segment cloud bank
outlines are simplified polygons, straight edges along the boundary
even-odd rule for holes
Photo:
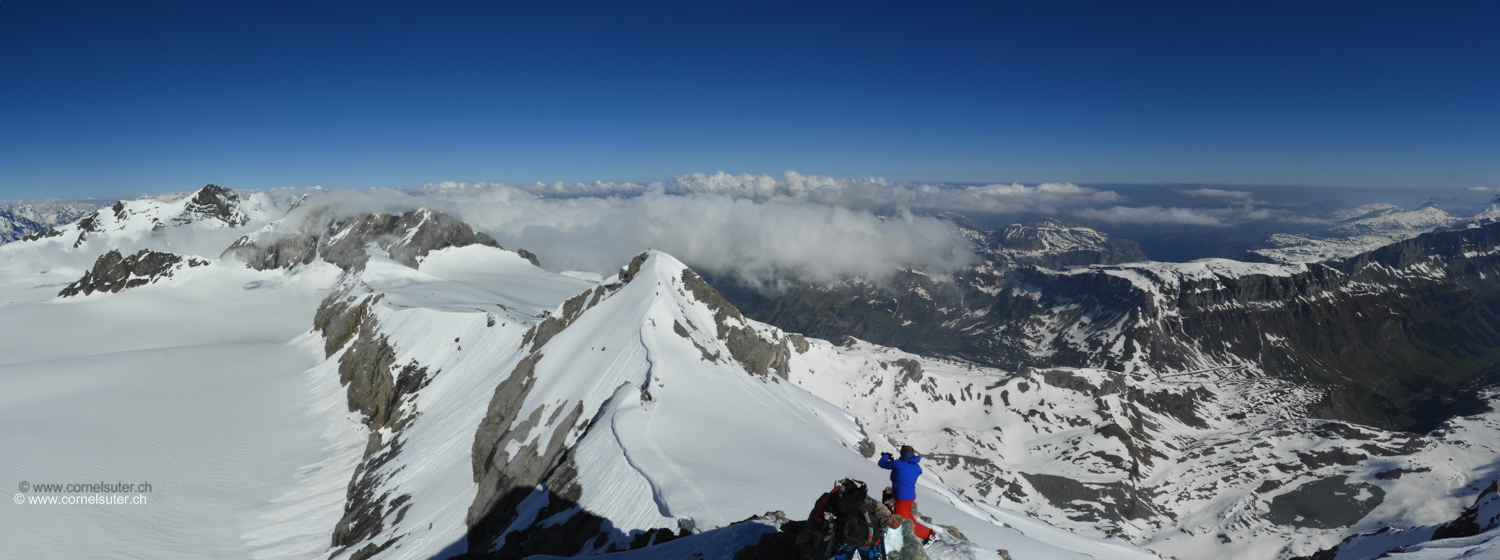
[[[908,266],[945,274],[975,261],[969,245],[949,222],[931,216],[947,210],[966,215],[1055,216],[1101,227],[1112,225],[1159,225],[1224,228],[1256,223],[1306,224],[1321,220],[1298,209],[1269,203],[1250,191],[1203,188],[1185,189],[1159,188],[1149,201],[1138,201],[1113,190],[1064,183],[964,185],[900,183],[877,178],[843,179],[787,172],[780,176],[724,173],[683,175],[667,182],[536,183],[525,185],[445,182],[409,189],[377,189],[331,193],[321,202],[345,212],[400,212],[422,206],[447,211],[495,237],[503,246],[536,251],[546,268],[611,274],[634,255],[648,248],[664,250],[705,273],[742,279],[753,285],[773,287],[787,281],[832,282],[852,276],[880,282]]]
[[[493,235],[502,245],[535,251],[549,269],[610,273],[647,247],[663,250],[706,273],[732,276],[760,286],[775,286],[789,279],[824,283],[854,277],[880,282],[909,266],[947,274],[975,261],[968,244],[948,222],[924,215],[943,211],[1054,214],[1089,206],[1124,201],[1118,193],[1063,183],[962,186],[896,183],[877,178],[840,179],[787,172],[780,176],[717,173],[684,175],[666,183],[536,183],[528,185],[437,183],[416,189],[372,191],[357,207],[387,211],[425,205],[449,212]]]
[[[732,199],[758,202],[811,203],[854,209],[877,211],[919,210],[1054,214],[1073,208],[1121,202],[1126,198],[1117,193],[1065,183],[1044,183],[1030,187],[1019,184],[995,184],[979,186],[957,186],[938,184],[894,183],[878,178],[839,179],[787,171],[780,178],[764,175],[715,173],[711,175],[699,173],[680,176],[670,182],[632,183],[541,183],[512,187],[548,199],[613,197],[630,198],[650,193],[683,196],[721,195]],[[432,193],[510,186],[484,183],[474,184],[448,182],[423,186],[422,191]]]
[[[735,277],[755,286],[774,288],[791,280],[825,283],[851,277],[883,282],[903,267],[916,267],[942,274],[972,263],[974,256],[950,223],[904,210],[881,216],[869,211],[772,196],[757,199],[716,192],[671,195],[658,187],[633,194],[617,185],[545,186],[544,191],[558,196],[541,195],[537,188],[490,184],[473,185],[453,183],[408,190],[379,189],[330,193],[296,212],[312,214],[326,209],[345,215],[366,212],[398,213],[421,206],[447,212],[494,236],[505,248],[525,248],[538,254],[545,268],[611,274],[636,254],[649,248],[666,251],[702,272]],[[607,195],[583,195],[588,188]]]

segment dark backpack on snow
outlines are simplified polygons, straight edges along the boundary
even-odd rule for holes
[[[831,500],[830,509],[833,515],[832,532],[833,539],[837,545],[859,548],[869,547],[879,542],[881,534],[876,531],[874,518],[869,511],[866,502],[868,494],[866,485],[861,481],[846,479],[840,482]]]

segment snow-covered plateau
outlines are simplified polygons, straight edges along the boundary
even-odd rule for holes
[[[924,552],[935,559],[1366,558],[1496,558],[1500,513],[1493,483],[1500,458],[1500,413],[1488,408],[1500,329],[1500,225],[1483,224],[1405,238],[1333,260],[1146,262],[1135,244],[1052,222],[987,231],[951,216],[983,261],[946,279],[906,270],[899,294],[853,283],[788,290],[756,320],[687,265],[662,251],[643,251],[614,275],[545,271],[530,251],[508,247],[454,217],[422,207],[390,214],[351,212],[288,193],[241,194],[213,185],[183,196],[122,201],[0,247],[0,429],[0,475],[21,491],[0,513],[5,556],[33,558],[501,558],[590,556],[685,559],[766,559],[836,480],[851,477],[885,487],[876,456],[909,443],[925,454],[916,507],[944,537]],[[119,505],[46,503],[50,484],[150,484]],[[1382,207],[1347,217],[1369,225],[1412,221]],[[1460,373],[1465,381],[1448,393],[1426,389]],[[771,324],[813,326],[798,335]]]

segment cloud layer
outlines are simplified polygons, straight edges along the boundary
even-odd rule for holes
[[[742,198],[715,192],[672,195],[657,187],[633,195],[616,185],[587,186],[607,196],[581,194],[584,188],[547,189],[552,196],[540,195],[535,188],[492,184],[442,184],[411,190],[378,190],[331,193],[297,212],[332,209],[341,214],[368,212],[399,212],[422,206],[448,212],[495,237],[506,248],[525,248],[538,254],[545,268],[611,274],[636,254],[648,248],[664,250],[703,272],[733,276],[758,286],[773,287],[790,279],[825,283],[852,276],[881,282],[903,267],[918,267],[936,272],[950,272],[972,262],[973,256],[951,223],[903,210],[885,215],[840,206],[796,201],[788,197]]]
[[[820,176],[807,176],[789,170],[779,178],[767,175],[717,173],[712,175],[699,173],[680,176],[670,182],[634,183],[537,183],[514,188],[548,199],[599,197],[634,197],[651,193],[686,196],[714,195],[757,202],[812,203],[861,210],[956,210],[993,213],[1031,213],[1054,214],[1072,208],[1120,202],[1126,199],[1117,193],[1065,183],[1045,183],[1030,187],[1019,184],[996,184],[980,186],[957,186],[937,184],[895,183],[878,178],[842,179]],[[449,182],[424,186],[422,191],[435,192],[508,186],[482,183],[472,184]]]
[[[1101,227],[1116,225],[1163,225],[1220,229],[1251,224],[1307,225],[1324,221],[1302,209],[1270,203],[1250,191],[1208,188],[1131,190],[1131,197],[1114,190],[1065,183],[965,185],[899,183],[877,178],[841,179],[787,172],[781,175],[688,174],[668,182],[636,183],[538,183],[526,185],[442,183],[413,188],[331,193],[323,202],[344,212],[369,211],[398,212],[421,206],[444,210],[493,235],[502,245],[536,251],[547,268],[611,274],[638,252],[650,248],[665,250],[705,273],[737,277],[759,286],[773,286],[790,279],[825,283],[849,277],[881,281],[908,266],[940,273],[952,271],[974,261],[970,248],[950,223],[930,216],[947,210],[966,215],[1032,216],[1047,215]]]

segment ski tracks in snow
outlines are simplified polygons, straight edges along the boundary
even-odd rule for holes
[[[729,525],[720,514],[712,507],[703,491],[672,461],[668,457],[656,442],[653,436],[654,425],[664,401],[654,399],[647,414],[647,421],[643,437],[648,446],[697,497],[704,510],[713,516],[716,528]],[[651,358],[655,350],[648,341],[643,327],[640,338],[640,343],[646,351],[646,358],[648,365],[647,384],[651,381],[654,371],[655,363]],[[653,489],[657,487],[656,482],[652,481]]]

